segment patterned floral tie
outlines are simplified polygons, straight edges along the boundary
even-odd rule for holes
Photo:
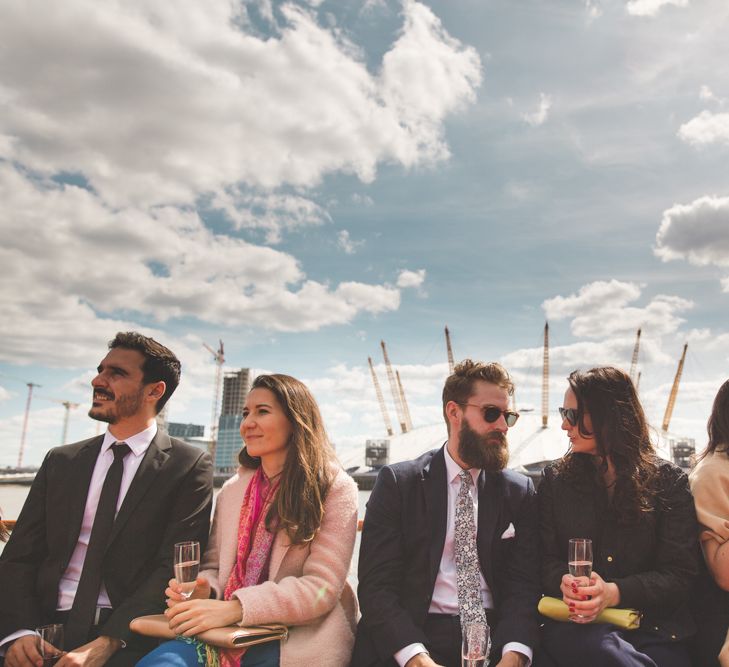
[[[479,570],[479,563],[476,542],[476,533],[472,498],[469,492],[473,480],[469,471],[461,470],[459,474],[460,478],[460,487],[457,499],[455,519],[455,555],[457,575],[457,587],[461,624],[476,622],[486,623],[486,614],[482,604]]]

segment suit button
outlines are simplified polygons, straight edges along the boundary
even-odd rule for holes
[[[674,641],[675,640],[677,639],[676,635],[672,634],[671,637]]]
[[[609,562],[613,562],[613,557],[609,555],[608,557],[607,555],[607,561]]]

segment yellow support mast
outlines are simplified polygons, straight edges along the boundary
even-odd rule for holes
[[[688,345],[687,342],[684,346],[682,355],[680,360],[678,366],[664,416],[662,426],[662,430],[667,433],[669,426],[677,395],[686,355]]]
[[[548,321],[544,328],[543,368],[542,389],[542,428],[547,428],[548,424],[549,396],[549,332]]]
[[[388,436],[393,436],[393,430],[391,422],[377,376],[375,372],[371,357],[368,356],[368,363],[376,394],[380,407],[383,419],[384,420]]]

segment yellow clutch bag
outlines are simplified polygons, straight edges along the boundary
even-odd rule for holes
[[[640,627],[641,613],[637,610],[633,609],[605,608],[597,617],[593,622],[602,623],[609,623],[627,630],[633,630]],[[539,613],[555,621],[568,621],[570,616],[569,607],[561,600],[553,597],[543,596],[538,604],[538,609]]]
[[[199,634],[196,638],[208,645],[226,649],[241,648],[271,641],[287,639],[288,627],[277,624],[269,625],[251,626],[242,627],[237,625],[214,628]],[[137,617],[130,622],[130,629],[138,634],[165,639],[174,639],[177,635],[169,628],[168,619],[162,614]]]

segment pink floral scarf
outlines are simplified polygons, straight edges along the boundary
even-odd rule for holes
[[[270,531],[266,528],[265,519],[276,496],[280,480],[280,475],[270,482],[260,466],[254,474],[248,486],[241,509],[239,524],[237,558],[224,592],[224,600],[231,600],[236,590],[260,583],[267,575],[270,554],[278,522],[274,521]],[[239,650],[221,650],[219,656],[221,667],[239,667],[241,657],[245,654],[245,649]]]

